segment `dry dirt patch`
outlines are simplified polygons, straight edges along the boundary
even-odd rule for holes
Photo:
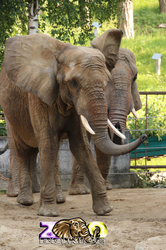
[[[127,250],[166,250],[166,189],[118,189],[114,190],[108,191],[108,197],[115,209],[108,216],[98,216],[93,213],[92,206],[91,195],[69,196],[66,191],[66,203],[58,205],[61,216],[52,218],[48,217],[37,216],[37,211],[39,204],[39,194],[35,194],[34,204],[31,206],[24,206],[16,203],[16,198],[9,198],[4,194],[0,194],[0,250],[37,250],[66,249],[70,246],[70,249],[96,249],[105,250],[103,249],[120,250],[124,249]],[[103,221],[107,226],[108,230],[108,234],[105,239],[105,243],[91,246],[85,245],[76,245],[72,246],[64,245],[39,245],[38,235],[43,229],[39,227],[39,221],[50,221],[55,222],[61,219],[69,219],[75,217],[80,217],[88,223],[94,221]]]

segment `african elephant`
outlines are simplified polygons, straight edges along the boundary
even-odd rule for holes
[[[19,37],[9,38],[6,43],[5,50],[5,55],[0,76],[0,95],[1,105],[5,115],[10,125],[10,129],[13,137],[19,165],[19,178],[20,190],[17,200],[20,204],[33,204],[32,185],[30,172],[31,154],[35,154],[39,150],[41,175],[40,176],[40,203],[38,214],[48,216],[55,216],[59,215],[56,205],[55,188],[56,190],[55,177],[55,167],[57,160],[60,139],[63,134],[67,133],[69,140],[71,151],[79,164],[82,166],[90,183],[91,188],[94,212],[100,215],[108,213],[113,209],[107,198],[104,182],[91,151],[84,126],[91,134],[93,140],[96,145],[101,151],[111,155],[118,155],[127,153],[139,146],[146,139],[146,135],[143,135],[134,142],[127,145],[116,145],[110,140],[107,127],[110,123],[107,117],[107,108],[104,93],[105,88],[111,77],[111,75],[106,66],[106,64],[113,68],[117,60],[119,47],[122,35],[121,30],[108,30],[105,34],[101,35],[103,54],[97,49],[74,46],[70,44],[66,44],[56,39],[43,34],[37,34]]]
[[[136,110],[140,110],[142,106],[140,98],[136,81],[138,71],[136,67],[136,60],[134,54],[130,50],[123,48],[119,48],[118,60],[115,65],[111,72],[111,79],[107,85],[105,89],[105,94],[107,106],[108,115],[109,119],[116,128],[125,135],[126,123],[127,116],[131,111],[136,118],[137,116]],[[85,187],[84,183],[84,179],[85,175],[82,168],[79,165],[75,159],[73,159],[73,163],[72,176],[70,185],[69,190],[69,194],[82,194],[89,193],[89,190]],[[107,189],[111,189],[111,185],[107,180],[110,164],[111,159],[110,155],[107,155],[102,152],[95,146],[97,164],[98,164],[101,173],[105,181]],[[123,144],[124,140],[115,134],[110,130],[110,136],[114,143],[119,144]],[[92,43],[94,47],[98,39],[97,37]]]
[[[79,218],[72,218],[74,219],[62,220],[58,221],[54,226],[52,230],[52,231],[58,238],[63,239],[69,240],[71,241],[79,239],[77,238],[81,238],[83,239],[88,243],[94,244],[96,241],[94,237],[89,233],[89,230],[87,226],[86,227],[86,223],[83,219]]]

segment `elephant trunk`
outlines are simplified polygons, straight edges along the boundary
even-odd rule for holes
[[[114,111],[113,109],[108,115],[109,119],[114,126],[123,134],[125,135],[126,126],[127,114],[126,112],[121,109],[117,109]],[[124,140],[117,136],[117,135],[110,131],[112,141],[117,144],[122,145],[120,144],[124,144]]]
[[[95,144],[100,151],[108,155],[115,156],[126,154],[134,150],[142,143],[147,139],[147,135],[146,134],[142,135],[135,141],[131,143],[123,145],[117,145],[111,141],[108,135],[104,134],[102,135],[92,135],[92,138]]]
[[[114,156],[119,155],[125,154],[130,152],[137,148],[147,137],[146,135],[143,135],[135,141],[131,143],[124,145],[117,145],[111,141],[108,133],[107,122],[107,108],[104,96],[104,93],[101,91],[97,91],[97,94],[96,92],[94,96],[89,99],[91,101],[87,104],[87,108],[89,112],[89,115],[88,120],[91,127],[95,133],[93,136],[93,134],[91,135],[94,142],[98,149],[102,152],[106,154]]]

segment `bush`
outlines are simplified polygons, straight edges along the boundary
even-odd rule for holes
[[[147,132],[148,137],[157,136],[160,141],[162,135],[163,136],[166,135],[166,95],[159,95],[153,96],[155,95],[149,95],[148,98],[147,117],[147,129],[149,129]],[[146,97],[141,95],[141,99],[143,106],[143,108],[139,111],[138,112],[138,116],[144,119],[138,119],[137,122],[137,130],[141,130],[142,131],[137,131],[137,136],[138,138],[141,134],[145,133],[146,121],[145,116],[146,118]],[[130,130],[135,130],[135,119],[129,119],[134,117],[131,113],[127,122],[127,128]],[[134,140],[135,137],[135,131],[131,131],[131,135]]]

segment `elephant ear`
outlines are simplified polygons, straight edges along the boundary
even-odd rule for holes
[[[54,226],[52,230],[53,233],[59,238],[71,238],[72,236],[70,232],[71,222],[70,220],[61,220],[57,222]]]
[[[61,42],[56,39],[51,37],[44,34],[34,34],[32,35],[9,38],[6,43],[5,48],[5,56],[4,63],[6,72],[8,76],[13,82],[16,86],[21,87],[25,90],[32,93],[36,95],[44,102],[51,106],[52,106],[56,99],[58,95],[58,84],[56,78],[58,63],[57,59],[60,53],[67,45]]]
[[[116,29],[110,29],[108,30],[98,37],[96,38],[92,41],[91,42],[92,47],[95,48],[99,49],[104,55],[106,59],[106,63],[107,67],[109,70],[110,71],[113,69],[118,59],[118,54],[121,41],[123,34],[124,33],[120,30]]]
[[[133,53],[133,52],[128,49],[124,48],[121,48],[119,49],[118,62],[120,61],[122,62],[130,68],[133,74],[134,77],[138,72],[136,65],[136,59]],[[142,105],[139,93],[138,88],[136,81],[134,81],[132,85],[132,89],[131,90],[132,92],[133,104],[136,111],[142,108]]]
[[[136,111],[142,108],[142,104],[139,93],[138,88],[136,81],[134,81],[132,87],[132,95],[133,99],[134,107]]]

